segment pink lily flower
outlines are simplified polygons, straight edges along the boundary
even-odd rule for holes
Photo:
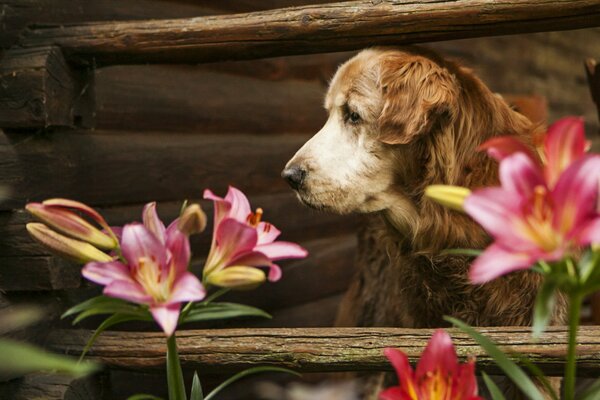
[[[473,264],[470,271],[470,280],[475,283],[484,283],[509,272],[529,268],[538,261],[556,261],[584,246],[600,243],[600,215],[598,211],[598,195],[600,186],[600,155],[585,155],[586,145],[581,118],[567,118],[559,121],[551,127],[545,139],[543,157],[547,164],[542,165],[531,157],[531,153],[519,151],[510,153],[506,148],[517,148],[510,142],[516,140],[507,138],[496,148],[498,141],[487,149],[492,156],[499,155],[501,187],[488,188],[476,191],[465,200],[464,210],[487,230],[495,240]]]
[[[243,193],[236,188],[230,187],[224,199],[207,189],[204,193],[204,198],[212,200],[214,204],[215,212],[212,244],[203,273],[205,281],[219,286],[230,287],[238,287],[253,286],[265,280],[265,274],[256,267],[269,267],[268,281],[278,281],[281,276],[281,268],[272,261],[288,258],[303,258],[307,256],[307,251],[297,244],[289,242],[275,241],[281,232],[271,224],[261,220],[263,211],[259,207],[255,213],[251,211],[249,201]]]
[[[188,269],[191,255],[188,237],[177,228],[179,220],[175,220],[167,229],[158,216],[153,202],[144,207],[143,220],[144,224],[134,223],[125,225],[122,231],[120,242],[123,261],[101,262],[91,262],[85,265],[82,272],[87,279],[103,286],[105,296],[120,298],[135,303],[147,305],[155,320],[161,327],[167,336],[171,336],[176,328],[180,312],[181,302],[197,301],[203,299],[206,293],[201,283]]]
[[[411,368],[407,356],[397,349],[387,348],[384,353],[396,371],[400,385],[388,389],[380,393],[380,400],[479,400],[477,384],[475,376],[475,365],[473,360],[460,364],[450,337],[445,330],[436,330],[423,352],[415,371]]]

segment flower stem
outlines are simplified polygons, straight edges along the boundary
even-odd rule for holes
[[[177,349],[175,333],[167,339],[167,376],[169,400],[187,400],[187,399],[181,366]]]
[[[576,358],[577,335],[580,318],[580,314],[583,297],[581,293],[576,291],[570,296],[569,315],[568,349],[567,358],[567,363],[565,369],[565,379],[564,388],[565,400],[574,400],[575,396],[576,363]]]

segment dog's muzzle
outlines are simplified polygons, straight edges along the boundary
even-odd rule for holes
[[[288,183],[292,189],[296,190],[300,189],[304,181],[306,175],[306,171],[299,167],[294,165],[293,165],[286,168],[282,171],[281,175]]]

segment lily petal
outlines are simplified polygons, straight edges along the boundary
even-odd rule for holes
[[[546,173],[546,178],[550,186],[554,185],[562,172],[578,159],[584,156],[586,149],[585,131],[583,118],[579,117],[567,117],[561,119],[550,126],[544,142],[544,147],[547,160]]]
[[[228,259],[226,263],[244,253],[249,252],[256,246],[257,240],[257,233],[255,229],[232,218],[227,218],[221,222],[216,233],[216,238],[220,254],[225,256]]]
[[[308,251],[295,243],[280,241],[259,245],[254,248],[254,250],[262,253],[272,260],[278,260],[286,258],[303,258],[308,255]]]
[[[158,216],[156,209],[156,202],[152,202],[147,204],[146,204],[143,210],[143,223],[146,228],[155,235],[158,240],[163,244],[165,243],[165,226]]]
[[[596,245],[600,243],[600,217],[596,217],[584,226],[578,234],[577,237],[578,244],[584,246],[590,244]]]
[[[213,229],[216,230],[220,223],[223,219],[227,218],[231,209],[231,203],[223,198],[216,195],[209,189],[205,189],[203,196],[204,199],[212,200],[214,204],[214,222]],[[214,234],[213,239],[214,241]]]
[[[419,381],[439,369],[443,375],[455,374],[458,365],[458,361],[452,341],[449,335],[443,329],[438,329],[433,334],[421,356],[420,360],[416,369],[415,380]]]
[[[174,333],[177,326],[178,321],[180,312],[180,303],[170,303],[172,304],[158,305],[154,305],[150,307],[150,311],[152,314],[154,319],[161,327],[167,336],[170,337]]]
[[[191,257],[191,253],[189,237],[179,230],[178,225],[178,220],[176,220],[168,226],[166,233],[166,245],[170,252],[171,256],[171,260],[178,274],[188,270]]]
[[[417,398],[416,393],[416,387],[415,376],[407,357],[404,353],[399,350],[392,348],[385,348],[384,354],[395,369],[398,379],[400,385],[399,390],[409,396],[408,399],[413,399]],[[397,393],[396,391],[391,393]]]
[[[379,399],[382,400],[414,400],[414,397],[412,397],[405,393],[401,388],[397,387],[392,387],[382,391],[379,395]]]
[[[518,270],[527,269],[532,266],[535,260],[531,255],[524,253],[518,253],[507,250],[496,244],[492,244],[475,260],[470,269],[469,274],[470,281],[475,284],[485,283],[510,272]]]
[[[144,258],[157,261],[152,264],[165,265],[167,256],[166,250],[157,237],[143,225],[135,223],[124,226],[121,246],[123,255],[130,265],[138,267],[140,259]]]
[[[128,269],[126,265],[118,261],[114,261],[110,262],[90,262],[85,265],[81,271],[83,276],[87,279],[93,282],[104,286],[116,280],[129,281],[133,282]]]
[[[509,156],[516,153],[523,153],[530,157],[534,161],[536,158],[530,148],[514,136],[504,136],[492,138],[478,147],[478,150],[485,150],[489,156],[499,161],[500,161]]]
[[[528,199],[532,197],[536,187],[540,186],[545,187],[545,182],[540,167],[524,153],[515,153],[505,158],[500,164],[499,172],[502,188],[516,194],[524,197]]]
[[[230,202],[231,208],[228,217],[236,219],[237,221],[246,223],[249,215],[251,214],[251,210],[249,202],[246,196],[239,190],[232,186],[229,187],[225,200]]]
[[[49,206],[63,207],[77,210],[87,215],[103,227],[107,229],[108,225],[104,218],[94,209],[80,202],[72,200],[60,198],[54,198],[43,201],[42,204]]]
[[[212,284],[216,286],[240,289],[250,289],[255,287],[265,281],[266,277],[264,272],[258,268],[243,266],[232,266],[222,270],[209,274],[207,280]]]
[[[282,275],[282,273],[281,268],[277,265],[272,263],[269,268],[268,280],[271,282],[275,282],[281,279]]]
[[[172,292],[169,301],[173,303],[178,302],[198,301],[203,299],[207,293],[197,277],[191,273],[186,272],[173,284]]]
[[[597,206],[600,183],[600,156],[592,155],[581,159],[575,162],[562,173],[552,193],[552,195],[555,205],[553,225],[559,232],[566,234],[570,233],[585,221],[594,217],[597,213]]]
[[[269,223],[265,222],[260,222],[257,227],[258,239],[258,245],[264,244],[271,243],[277,239],[281,232],[273,225]]]
[[[109,283],[104,289],[103,293],[107,296],[123,299],[134,303],[143,304],[148,304],[152,302],[152,297],[146,293],[140,285],[134,282],[121,280],[117,280]]]

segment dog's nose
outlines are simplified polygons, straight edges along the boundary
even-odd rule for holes
[[[303,169],[297,166],[292,166],[287,168],[282,171],[281,175],[288,183],[294,190],[298,190],[302,186],[306,173]]]

